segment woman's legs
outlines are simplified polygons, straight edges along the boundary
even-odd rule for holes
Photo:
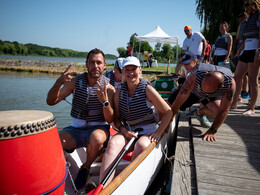
[[[249,80],[250,94],[251,99],[250,102],[249,107],[244,113],[243,111],[243,115],[251,115],[255,113],[255,111],[254,110],[258,95],[258,84],[259,66],[260,66],[259,61],[255,60],[255,62],[253,63],[248,63],[248,76]]]
[[[151,142],[151,141],[148,137],[148,135],[144,135],[142,136],[141,136],[135,144],[133,153],[131,161],[132,160],[133,160],[144,150],[148,147]]]
[[[101,166],[100,171],[100,176],[99,178],[100,182],[102,181],[109,170],[112,166],[113,163],[120,152],[125,145],[127,141],[123,135],[119,133],[119,134],[114,135],[110,141],[109,139],[108,145],[105,152],[103,157]],[[107,181],[105,186],[109,184],[112,180],[114,178],[115,170],[113,173]]]
[[[248,64],[241,61],[239,61],[237,66],[236,69],[234,78],[236,83],[236,90],[234,96],[233,103],[232,101],[231,107],[232,109],[236,109],[237,107],[239,96],[241,92],[242,84],[242,79],[248,70]]]

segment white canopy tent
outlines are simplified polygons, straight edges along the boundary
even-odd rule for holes
[[[149,33],[142,36],[135,36],[135,40],[136,39],[140,41],[139,50],[139,52],[140,54],[140,50],[141,42],[150,42],[165,43],[176,44],[178,47],[178,41],[179,37],[174,37],[170,36],[161,29],[160,26],[157,26],[155,30]],[[178,48],[176,51],[176,58],[178,61]],[[134,49],[134,44],[133,47]]]

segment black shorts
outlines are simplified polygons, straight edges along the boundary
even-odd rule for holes
[[[199,103],[199,100],[197,96],[192,93],[191,93],[187,100],[181,105],[180,109],[181,111],[185,111],[186,109],[187,108],[192,106],[193,104],[198,103]],[[175,100],[179,92],[181,87],[178,88],[178,89],[174,91],[168,99],[168,101],[170,104],[174,104],[173,103]]]
[[[214,61],[214,65],[218,65],[219,62],[223,62],[225,59],[226,55],[223,55],[219,56],[214,56],[213,61]]]
[[[244,50],[242,55],[239,57],[239,61],[246,63],[253,63],[254,61],[255,54],[255,50]]]
[[[181,105],[180,109],[181,111],[185,111],[187,107],[188,108],[191,107],[193,104],[200,103],[204,105],[205,106],[209,103],[213,101],[220,100],[222,99],[222,97],[218,97],[206,98],[202,100],[198,100],[200,99],[193,93],[191,93],[186,101]],[[174,91],[168,99],[168,102],[172,105],[175,100],[180,90],[180,86],[178,89]]]

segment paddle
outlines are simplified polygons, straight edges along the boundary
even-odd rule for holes
[[[117,166],[123,157],[124,155],[128,150],[136,138],[134,137],[132,137],[125,147],[123,149],[117,158],[116,161],[105,176],[101,183],[99,184],[97,188],[94,189],[88,193],[86,194],[89,195],[96,195],[102,191],[105,184]],[[136,136],[139,134],[137,133],[141,131],[144,129],[140,128],[137,128],[136,131]]]

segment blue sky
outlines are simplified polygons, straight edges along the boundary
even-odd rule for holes
[[[196,9],[195,0],[133,0],[129,1],[123,0],[31,0],[0,0],[0,39],[4,41],[17,41],[24,44],[28,43],[32,43],[46,46],[64,48],[79,51],[88,51],[94,48],[98,48],[104,51],[105,54],[113,54],[118,56],[116,49],[119,47],[125,47],[129,41],[130,36],[135,33],[139,35],[143,35],[153,31],[158,24],[165,32],[171,36],[178,36],[180,46],[185,38],[183,29],[185,25],[190,25],[194,31],[200,31],[202,27],[198,18],[195,13]]]

